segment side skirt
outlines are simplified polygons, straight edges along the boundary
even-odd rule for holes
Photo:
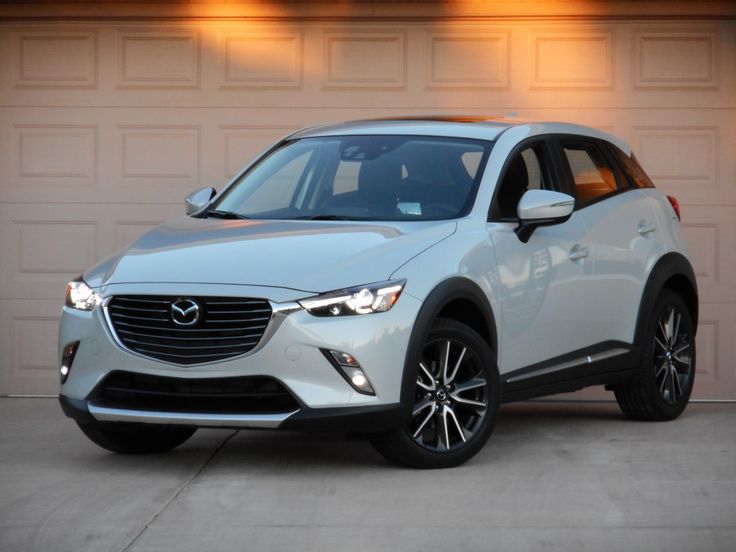
[[[637,375],[641,357],[641,348],[626,343],[615,341],[607,341],[526,367],[502,374],[502,403],[511,402],[560,393],[570,392],[594,385],[610,385],[629,381]]]

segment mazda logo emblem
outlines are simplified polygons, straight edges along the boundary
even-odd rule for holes
[[[191,326],[197,323],[200,318],[200,306],[195,300],[187,298],[179,298],[174,301],[171,306],[171,318],[175,324],[182,326]]]

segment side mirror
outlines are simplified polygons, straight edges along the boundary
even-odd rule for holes
[[[212,198],[216,195],[216,189],[209,187],[196,190],[187,195],[185,199],[185,206],[186,214],[189,215],[199,212],[207,206]]]
[[[520,240],[526,244],[537,227],[559,224],[569,219],[574,209],[575,201],[571,195],[549,190],[540,190],[534,189],[524,193],[517,207],[517,216],[519,220],[519,225],[515,231]]]

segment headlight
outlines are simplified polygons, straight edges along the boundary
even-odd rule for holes
[[[338,316],[375,313],[389,311],[398,299],[405,285],[406,280],[396,280],[365,285],[326,293],[299,301],[300,305],[313,315],[318,316]]]
[[[90,311],[94,309],[101,301],[101,297],[93,290],[80,278],[67,284],[66,293],[65,306],[76,309]]]

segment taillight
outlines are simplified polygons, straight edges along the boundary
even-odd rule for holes
[[[681,221],[681,217],[680,206],[678,200],[673,196],[668,195],[667,198],[672,206],[679,221]]]

